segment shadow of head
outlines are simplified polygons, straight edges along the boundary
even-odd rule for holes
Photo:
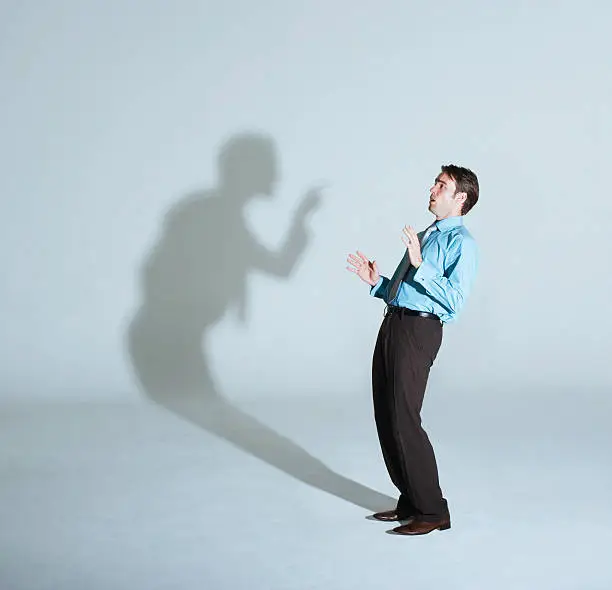
[[[271,137],[263,134],[249,133],[244,133],[233,136],[224,143],[219,152],[218,159],[218,176],[220,189],[227,193],[227,197],[245,200],[257,195],[272,197],[278,178],[278,163],[277,152],[275,143]]]

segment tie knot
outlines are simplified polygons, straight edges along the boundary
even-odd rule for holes
[[[426,239],[430,236],[431,233],[437,229],[437,225],[435,223],[428,227],[427,229],[423,235],[421,242],[424,243]]]

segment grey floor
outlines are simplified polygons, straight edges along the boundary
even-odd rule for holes
[[[559,412],[527,419],[520,402],[502,408],[491,401],[489,419],[458,420],[459,401],[445,410],[433,404],[424,413],[424,423],[436,450],[443,488],[454,520],[451,530],[413,538],[388,535],[389,525],[367,519],[372,510],[392,507],[395,493],[381,461],[367,395],[348,400],[321,395],[303,399],[270,399],[208,408],[210,429],[188,421],[150,402],[104,403],[6,404],[0,408],[0,586],[1,590],[310,589],[367,589],[371,588],[593,590],[612,589],[611,436],[605,418],[595,412],[587,421],[566,397]]]

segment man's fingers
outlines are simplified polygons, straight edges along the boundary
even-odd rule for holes
[[[367,257],[361,252],[358,250],[357,249],[357,253],[362,260],[367,263],[368,262],[369,262]]]
[[[414,238],[414,234],[406,227],[405,227],[402,232],[402,236],[408,238],[406,239],[413,240]]]
[[[358,268],[362,266],[364,262],[360,259],[351,254],[347,259],[347,263],[348,262]]]

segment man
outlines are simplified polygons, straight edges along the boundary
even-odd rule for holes
[[[391,479],[401,493],[395,509],[375,514],[374,518],[383,521],[408,521],[392,531],[404,535],[419,535],[450,528],[450,511],[439,485],[437,467],[433,448],[421,423],[420,414],[429,373],[441,345],[444,324],[455,320],[471,289],[478,265],[478,246],[464,224],[464,217],[479,200],[479,180],[471,170],[453,165],[443,166],[430,191],[429,210],[437,219],[426,231],[416,233],[412,227],[406,226],[401,237],[406,247],[404,256],[391,279],[380,275],[376,261],[371,261],[361,252],[348,255],[349,269],[371,286],[370,295],[383,299],[387,305],[373,355],[372,377],[374,412],[381,449]]]

